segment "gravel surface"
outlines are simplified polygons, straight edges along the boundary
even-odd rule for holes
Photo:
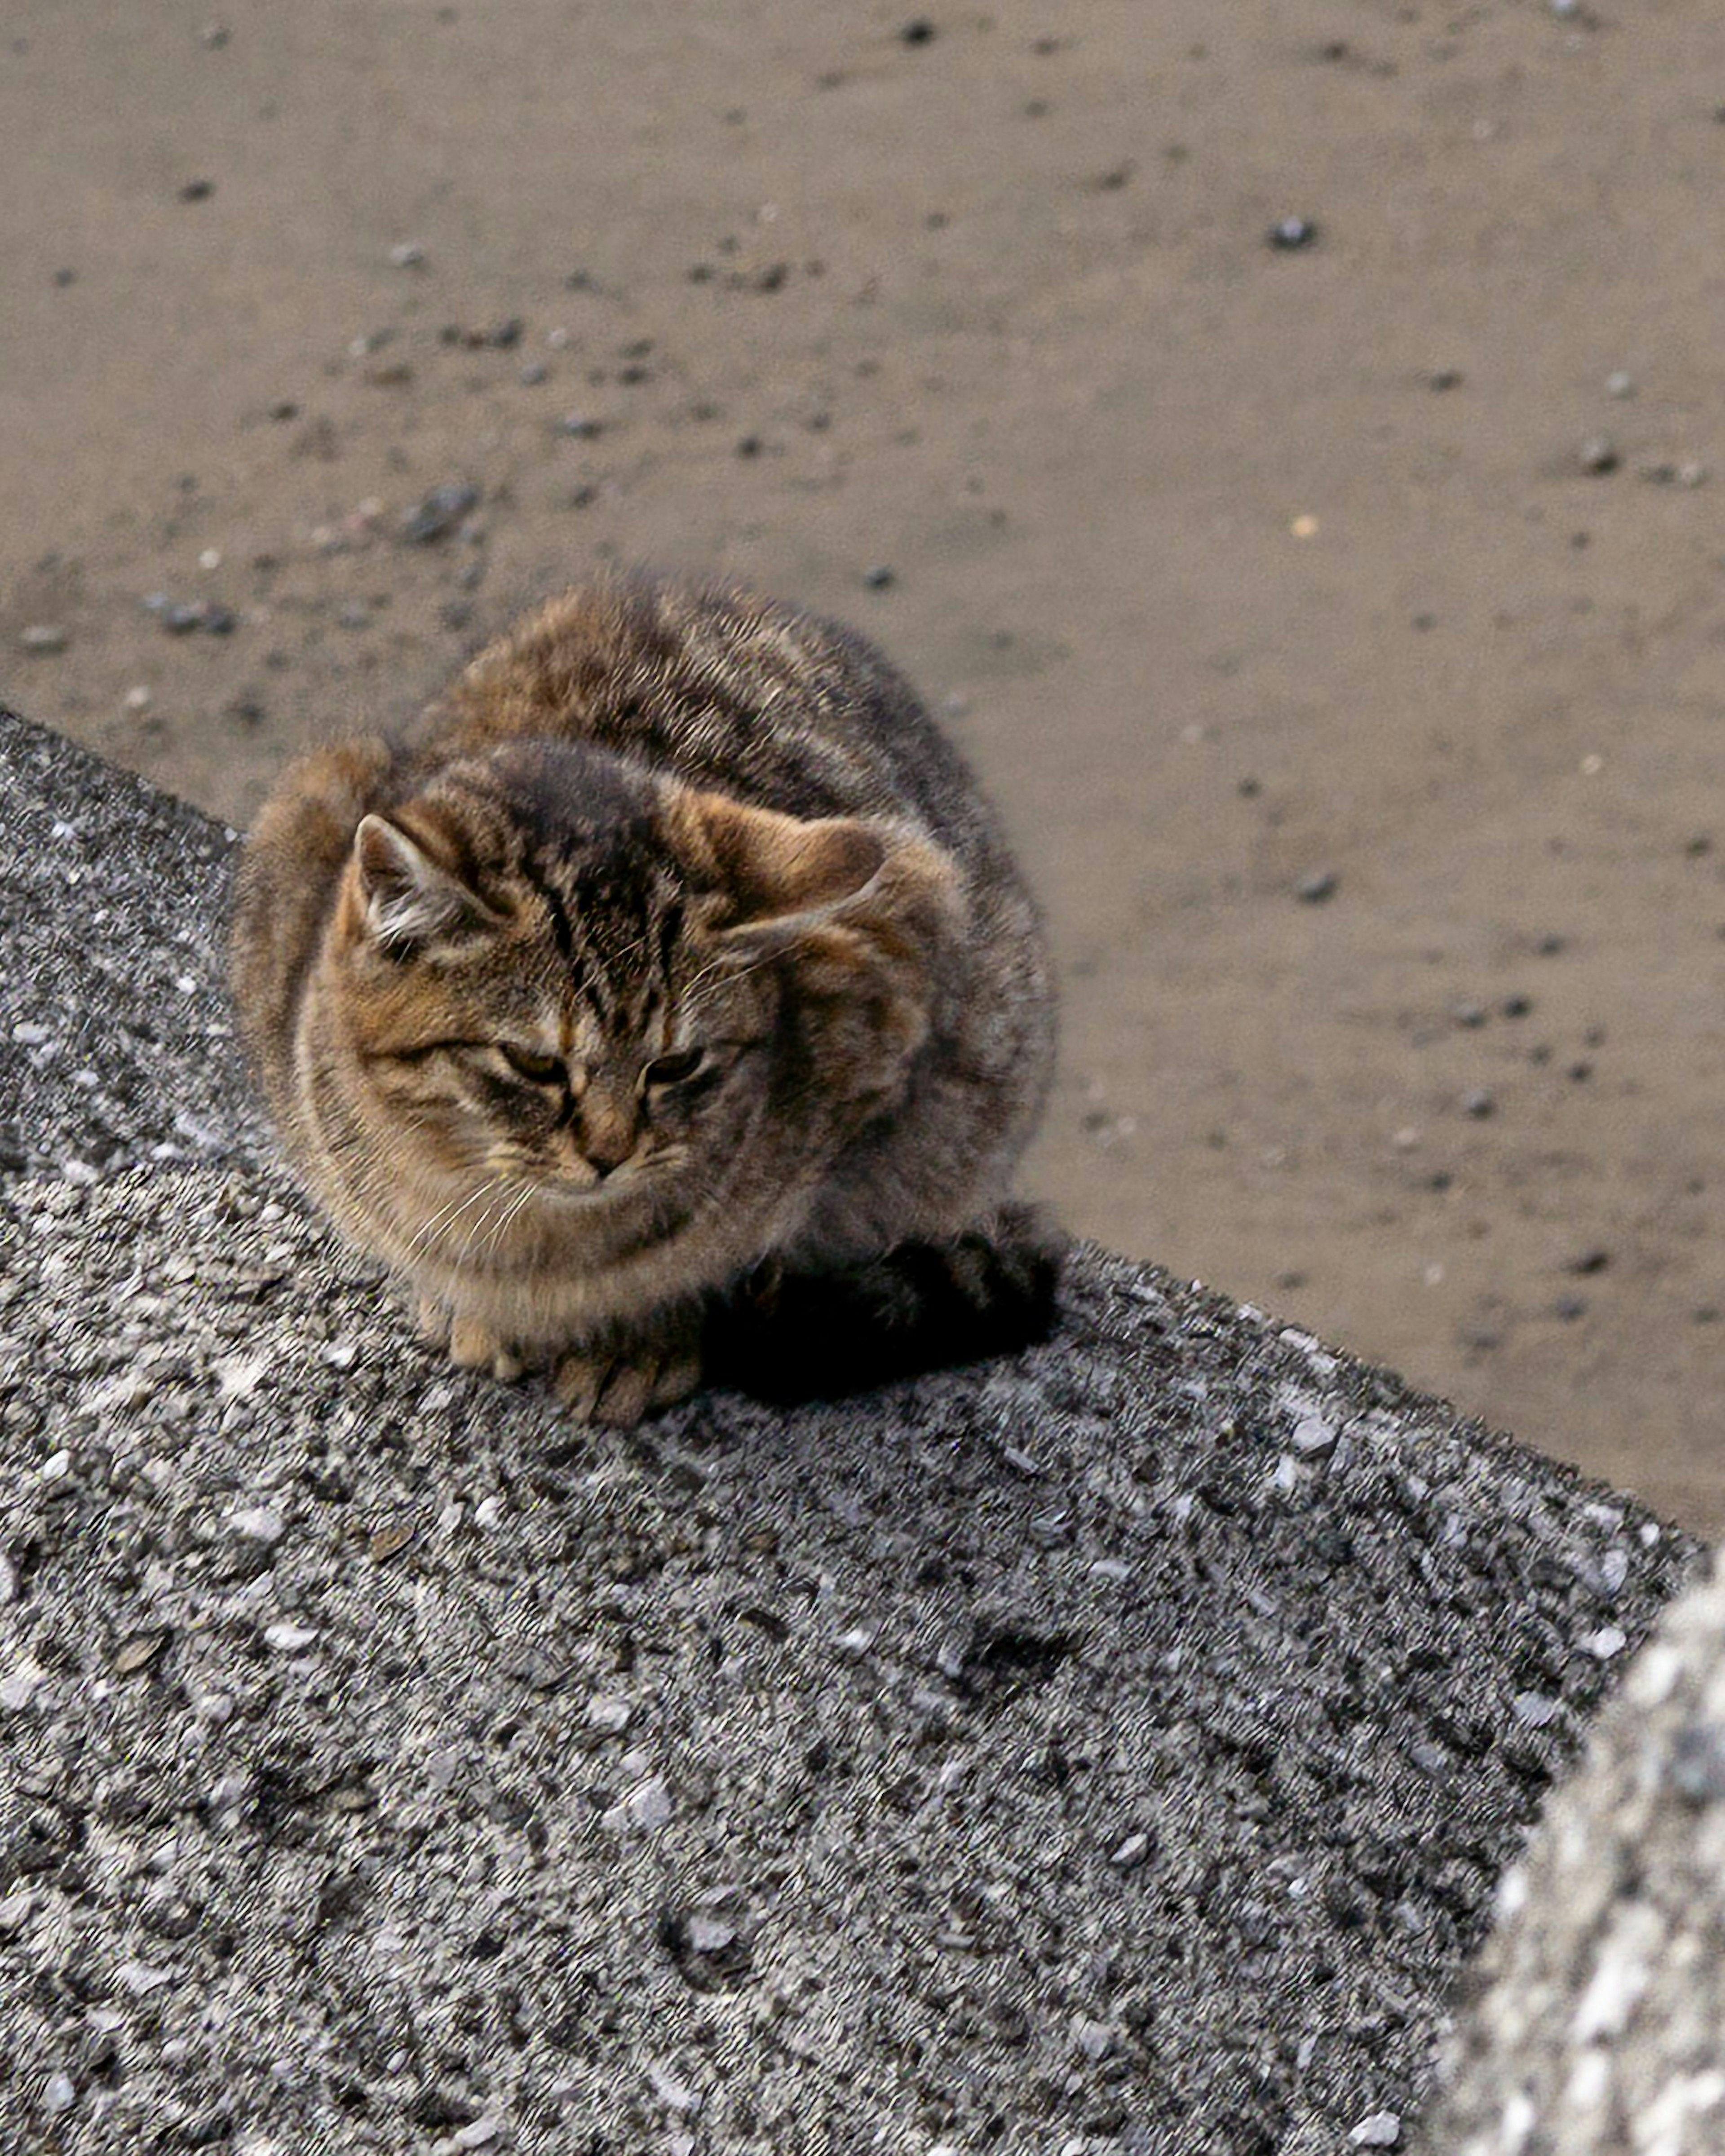
[[[1551,1777],[1696,1553],[1643,1512],[1260,1314],[1092,1250],[1075,1260],[1061,1332],[1029,1357],[791,1414],[716,1394],[629,1438],[572,1430],[543,1395],[455,1374],[416,1348],[387,1289],[328,1241],[232,1110],[236,1079],[212,980],[221,834],[66,747],[2,720],[15,911],[0,953],[0,1021],[79,1039],[100,1113],[25,1053],[0,1069],[0,1102],[34,1166],[5,1200],[0,1278],[0,2147],[23,2151],[731,2151],[1316,2152],[1398,2146],[1425,2082],[1445,1990]],[[161,1158],[189,1103],[211,1122],[208,1165]],[[99,1163],[65,1173],[67,1149],[99,1127],[115,1141]]]
[[[260,1133],[245,1097],[221,982],[221,937],[231,843],[220,825],[0,709],[0,1183],[24,1169],[47,1170],[74,1181],[141,1163],[232,1159],[258,1142]]]
[[[452,1374],[413,1348],[386,1295],[264,1178],[146,1171],[88,1191],[42,1179],[15,1193],[0,1311],[8,1609],[0,1670],[0,1760],[12,1779],[1,1879],[15,1986],[0,2022],[0,2142],[24,2147],[63,2115],[80,2149],[227,2145],[239,2126],[283,2148],[507,2145],[538,2149],[853,2146],[1272,2151],[1303,2121],[1332,2145],[1415,2101],[1444,1983],[1481,1927],[1494,1881],[1611,1671],[1681,1573],[1686,1544],[1272,1323],[1114,1260],[1081,1260],[1060,1340],[1020,1363],[788,1415],[720,1395],[627,1441],[572,1431],[542,1397]]]

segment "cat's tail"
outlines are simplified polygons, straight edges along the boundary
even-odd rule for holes
[[[1012,1202],[950,1240],[902,1242],[875,1259],[829,1270],[799,1270],[770,1261],[710,1315],[704,1366],[709,1380],[780,1404],[841,1396],[937,1368],[1010,1353],[1047,1337],[1055,1327],[1066,1239],[1039,1207]]]

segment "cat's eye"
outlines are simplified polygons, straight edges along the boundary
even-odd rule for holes
[[[560,1057],[536,1052],[508,1044],[501,1044],[501,1053],[512,1067],[522,1076],[536,1083],[548,1083],[563,1076],[564,1067]]]
[[[701,1070],[706,1061],[706,1050],[700,1047],[691,1047],[656,1058],[647,1064],[643,1073],[644,1081],[648,1086],[674,1086],[688,1081]]]

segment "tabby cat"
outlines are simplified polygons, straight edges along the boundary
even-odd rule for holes
[[[245,845],[233,926],[232,977],[245,1041],[289,1154],[338,1228],[417,1291],[422,1328],[459,1363],[510,1377],[544,1366],[577,1416],[626,1427],[715,1374],[783,1394],[834,1389],[1006,1344],[1047,1320],[1058,1258],[1031,1209],[1004,1203],[1009,1174],[1037,1120],[1050,1067],[1053,1000],[1035,912],[973,783],[899,676],[857,635],[744,592],[642,578],[576,588],[480,653],[406,740],[362,737],[321,749],[287,770]]]

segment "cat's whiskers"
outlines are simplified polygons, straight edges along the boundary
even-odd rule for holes
[[[424,1255],[434,1242],[453,1229],[462,1214],[481,1199],[487,1199],[508,1180],[504,1175],[495,1173],[441,1208],[418,1229],[408,1245],[410,1256]]]
[[[717,975],[722,986],[727,987],[742,981],[784,957],[783,951],[768,950],[739,965],[726,953],[708,960],[681,991],[685,1002],[697,1008],[696,991]]]
[[[511,1201],[501,1209],[495,1223],[485,1235],[480,1245],[481,1255],[489,1255],[500,1250],[507,1234],[535,1194],[536,1187],[532,1182],[524,1182],[514,1194]]]
[[[528,1191],[509,1191],[499,1203],[495,1194],[501,1185],[501,1179],[491,1186],[492,1198],[475,1223],[468,1230],[459,1250],[446,1260],[451,1270],[458,1275],[470,1268],[476,1255],[482,1257],[488,1246],[487,1234],[495,1223],[507,1218],[511,1208],[523,1201]]]

